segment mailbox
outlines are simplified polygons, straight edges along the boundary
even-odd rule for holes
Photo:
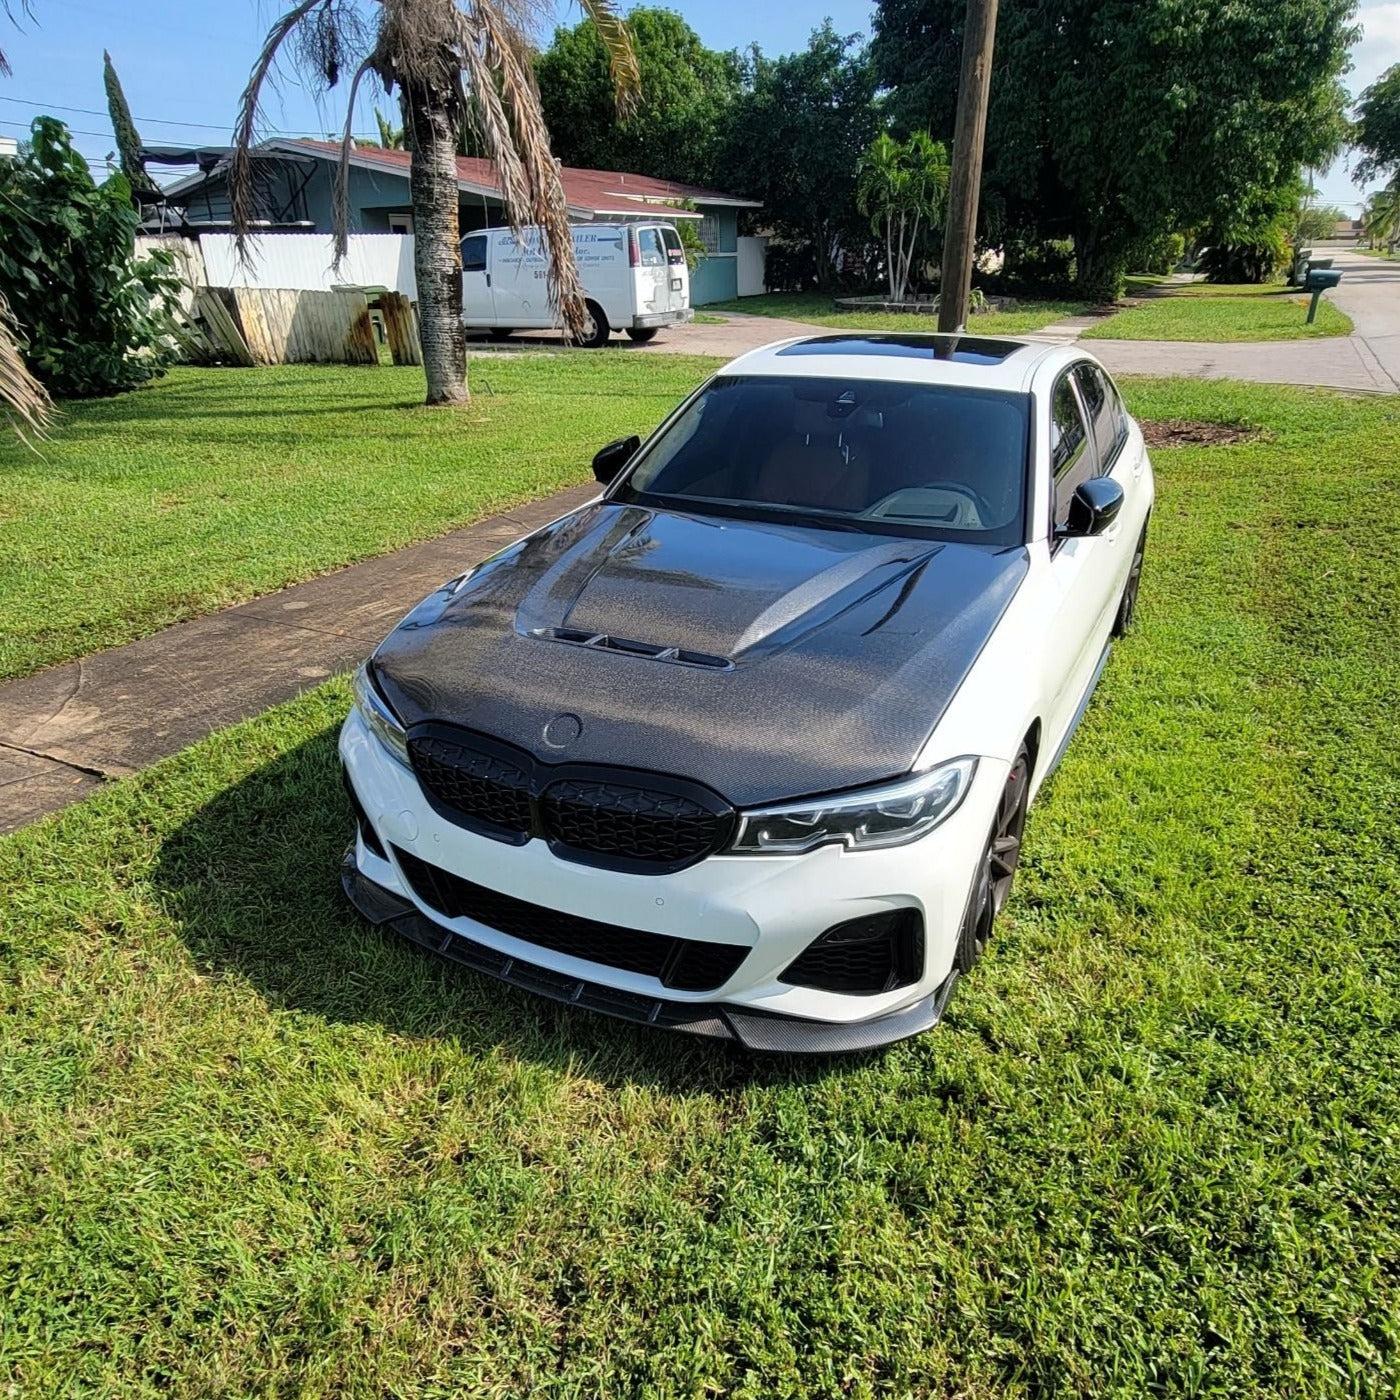
[[[1333,288],[1339,284],[1342,276],[1341,270],[1319,267],[1315,262],[1309,269],[1305,282],[1305,290],[1311,292],[1319,292]]]

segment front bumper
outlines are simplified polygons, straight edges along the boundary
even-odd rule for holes
[[[683,1002],[635,994],[592,981],[571,977],[508,955],[429,919],[409,900],[373,882],[359,870],[353,845],[342,864],[342,887],[353,907],[372,924],[391,929],[415,944],[470,969],[559,1002],[633,1022],[736,1043],[751,1051],[799,1054],[838,1054],[870,1050],[933,1028],[941,1018],[959,975],[953,969],[935,991],[903,1010],[870,1020],[846,1024],[821,1022],[718,1003]]]
[[[340,752],[346,775],[382,849],[378,854],[358,838],[346,870],[346,892],[366,917],[454,960],[556,999],[641,1022],[739,1042],[749,1048],[827,1053],[870,1048],[931,1028],[941,1017],[954,983],[953,954],[974,871],[981,855],[1007,765],[984,759],[963,805],[931,834],[907,846],[855,854],[831,847],[792,857],[715,856],[670,874],[632,874],[586,866],[555,856],[540,839],[511,847],[454,825],[429,804],[412,773],[391,757],[353,710],[341,733]],[[421,899],[400,861],[400,852],[515,901],[622,930],[747,949],[732,976],[707,991],[684,992],[649,975],[576,957],[530,941],[467,917],[450,917]],[[922,974],[911,984],[871,995],[785,984],[780,976],[822,931],[850,919],[907,909],[918,910],[924,929]]]

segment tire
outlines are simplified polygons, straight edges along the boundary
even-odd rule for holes
[[[1129,631],[1134,620],[1144,559],[1147,532],[1145,526],[1136,544],[1128,578],[1125,584],[1111,633],[1114,638],[1121,638]]]
[[[1031,774],[1031,762],[1028,748],[1022,744],[1008,773],[992,826],[974,877],[954,959],[954,966],[961,975],[969,972],[983,954],[990,939],[995,921],[1009,898],[1019,860],[1028,805]]]
[[[508,327],[491,327],[488,332],[492,338],[498,340],[506,340],[514,334],[514,328]]]
[[[626,336],[635,343],[645,344],[654,339],[657,333],[657,328],[640,328],[630,327],[626,329]]]
[[[599,348],[607,344],[611,330],[605,314],[600,306],[592,300],[587,300],[585,304],[586,316],[583,332],[575,338],[577,344],[587,348]]]

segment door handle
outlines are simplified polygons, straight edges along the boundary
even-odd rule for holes
[[[491,275],[489,271],[485,275],[485,285],[490,288],[491,282]]]

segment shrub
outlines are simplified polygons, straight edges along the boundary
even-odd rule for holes
[[[1128,266],[1133,271],[1156,275],[1166,275],[1174,272],[1184,258],[1186,249],[1184,236],[1178,232],[1158,234],[1134,244],[1128,253]]]
[[[56,396],[97,396],[127,390],[163,372],[175,354],[173,312],[178,284],[168,252],[135,257],[136,214],[127,178],[115,173],[99,186],[94,182],[85,161],[73,150],[66,127],[51,116],[35,118],[30,140],[16,159],[0,163],[0,293],[8,299],[22,331],[22,351],[31,370]]]

